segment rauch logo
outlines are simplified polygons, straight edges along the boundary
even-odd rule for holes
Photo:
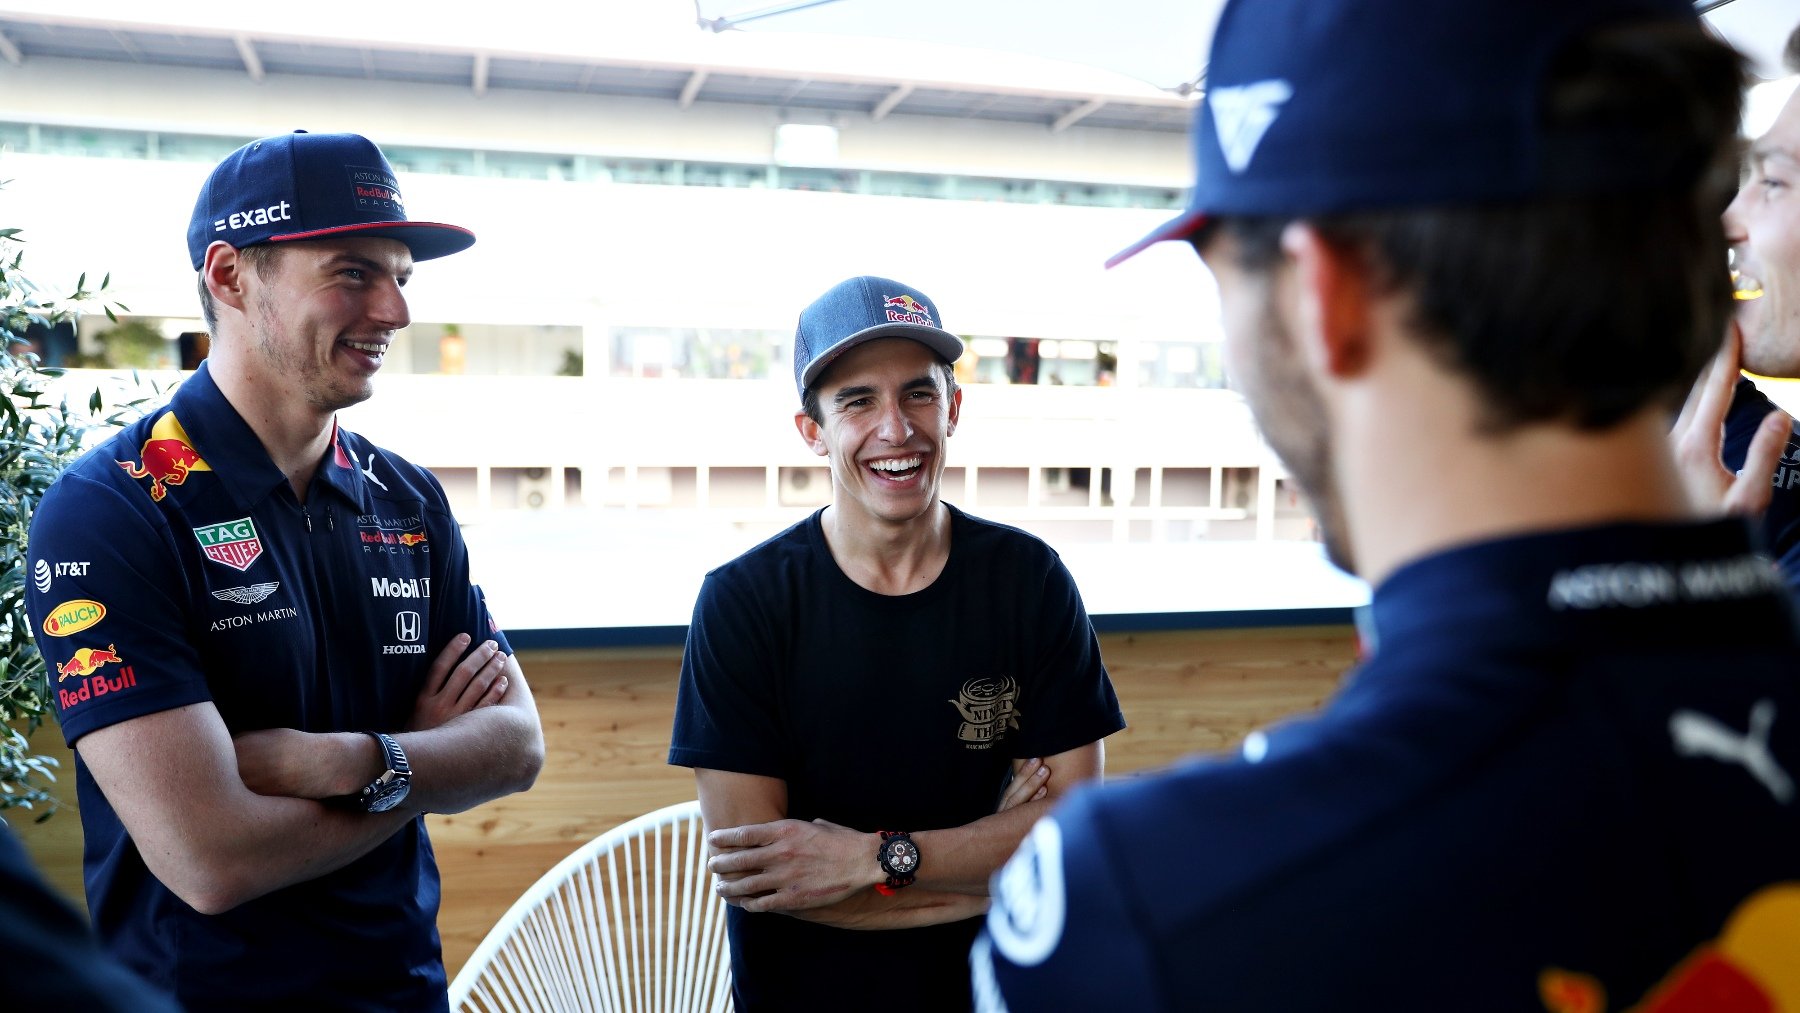
[[[104,619],[107,609],[102,603],[87,599],[77,599],[57,605],[43,624],[42,630],[45,635],[53,637],[65,637],[93,627]]]

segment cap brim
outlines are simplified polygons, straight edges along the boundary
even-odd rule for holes
[[[439,258],[463,251],[473,245],[476,239],[470,230],[458,226],[429,222],[385,222],[361,223],[303,232],[271,236],[266,242],[300,241],[354,235],[396,239],[407,246],[415,262]]]
[[[816,380],[840,356],[851,349],[867,342],[883,338],[898,337],[911,339],[925,345],[946,361],[953,363],[963,355],[964,345],[959,337],[941,329],[920,324],[884,323],[855,332],[839,341],[810,363],[802,374],[800,385],[802,392],[811,387]]]
[[[1192,209],[1159,227],[1134,244],[1115,254],[1104,263],[1109,270],[1152,245],[1169,240],[1189,238],[1203,228],[1210,217],[1207,212]]]

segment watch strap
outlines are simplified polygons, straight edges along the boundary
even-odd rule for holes
[[[367,730],[368,735],[375,738],[383,754],[384,770],[375,780],[362,788],[354,797],[363,811],[373,811],[373,805],[388,793],[383,790],[396,781],[410,781],[412,772],[404,751],[395,738],[388,734]]]

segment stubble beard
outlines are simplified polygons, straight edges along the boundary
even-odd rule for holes
[[[369,384],[350,390],[338,390],[333,388],[323,370],[289,342],[282,342],[283,326],[279,309],[265,291],[257,296],[257,324],[255,340],[264,362],[271,371],[276,383],[296,390],[305,400],[308,406],[324,413],[333,413],[366,400],[373,394]]]
[[[1312,383],[1298,364],[1295,344],[1278,316],[1271,296],[1263,314],[1262,333],[1256,336],[1251,354],[1253,375],[1244,377],[1243,390],[1258,426],[1310,504],[1328,560],[1348,574],[1357,574],[1341,496],[1333,477],[1333,450],[1329,422]],[[1272,511],[1274,503],[1262,505]]]

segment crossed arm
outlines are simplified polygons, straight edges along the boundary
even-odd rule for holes
[[[396,734],[415,774],[406,803],[388,813],[370,814],[327,806],[319,800],[356,792],[386,767],[375,739],[361,732],[317,733],[275,728],[232,738],[214,704],[199,703],[143,716],[90,732],[75,743],[79,755],[118,815],[153,875],[202,914],[221,913],[258,896],[326,874],[368,853],[421,812],[455,812],[531,786],[543,761],[542,735],[534,703],[518,663],[489,642],[468,651],[469,637],[458,635],[431,665],[408,729]]]
[[[827,822],[786,819],[787,787],[782,779],[697,768],[695,772],[719,892],[726,901],[747,911],[778,912],[818,923],[853,929],[891,929],[949,922],[978,915],[986,910],[988,877],[1003,864],[1032,825],[1060,795],[1076,783],[1103,775],[1103,742],[1096,742],[1039,760],[1015,761],[1015,778],[998,812],[963,826],[929,830],[908,829],[922,856],[917,882],[889,897],[871,889],[885,879],[876,861],[880,837]]]

